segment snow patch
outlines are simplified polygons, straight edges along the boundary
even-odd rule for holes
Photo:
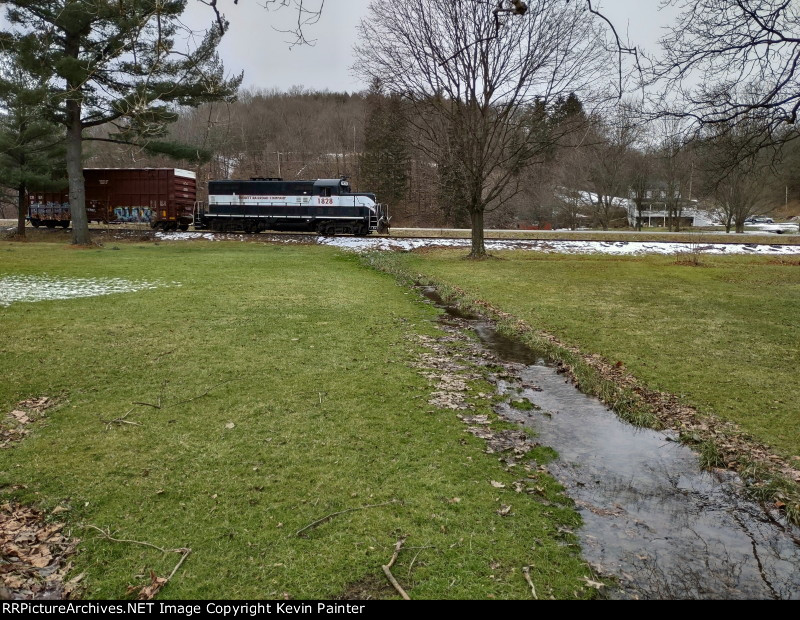
[[[653,254],[672,255],[679,253],[700,253],[704,255],[725,255],[746,254],[785,255],[800,254],[800,245],[720,243],[691,243],[623,241],[523,240],[486,240],[485,245],[487,251],[522,250],[550,253],[584,254],[643,255]],[[204,232],[158,232],[155,239],[162,241],[188,241],[195,240],[224,241],[255,241],[285,243],[314,243],[359,252],[379,250],[384,251],[410,251],[420,248],[469,248],[471,243],[469,238],[453,239],[444,239],[376,237],[328,237],[305,235],[299,238],[276,235],[250,235]]]
[[[747,254],[779,255],[800,254],[800,246],[755,244],[733,244],[725,243],[701,244],[662,242],[638,242],[618,241],[612,242],[556,240],[509,240],[505,241],[485,241],[486,251],[523,250],[551,253],[582,254],[641,255],[654,254],[673,255],[677,253],[700,253],[704,255],[724,255]],[[329,237],[320,237],[317,242],[321,244],[359,252],[375,250],[390,250],[409,251],[424,247],[437,247],[470,248],[470,239],[425,239]]]
[[[218,237],[212,233],[206,232],[157,232],[155,236],[157,240],[166,241],[186,241],[202,239],[211,241],[218,240]]]
[[[155,289],[167,285],[160,282],[134,281],[117,278],[61,278],[44,274],[33,276],[0,276],[0,307],[7,307],[16,302],[31,302],[100,296],[118,293],[124,293]],[[180,285],[174,282],[170,285]]]

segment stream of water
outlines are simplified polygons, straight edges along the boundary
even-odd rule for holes
[[[584,525],[579,531],[584,557],[603,574],[615,577],[620,585],[609,594],[613,598],[688,599],[800,599],[800,531],[785,524],[744,495],[742,482],[734,472],[700,470],[696,453],[677,441],[675,433],[638,428],[626,423],[595,398],[581,393],[538,354],[519,342],[500,335],[488,321],[448,308],[431,287],[422,287],[422,293],[478,335],[483,347],[507,365],[513,378],[497,380],[498,391],[534,404],[534,411],[521,411],[504,402],[495,409],[503,417],[534,429],[541,444],[554,448],[560,456],[547,466],[549,471],[565,488],[583,517]]]

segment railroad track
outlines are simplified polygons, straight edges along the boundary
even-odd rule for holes
[[[190,231],[183,233],[174,231],[165,233],[148,228],[134,228],[102,227],[90,227],[91,232],[123,237],[128,236],[141,236],[155,239],[157,234],[165,236],[201,234],[221,238],[259,240],[292,240],[296,242],[306,241],[310,243],[322,236],[312,232],[284,232],[276,231],[257,233],[201,231]],[[585,242],[611,244],[626,243],[644,243],[657,245],[670,244],[697,244],[703,246],[726,244],[747,245],[794,246],[798,242],[786,243],[782,237],[781,243],[764,242],[762,237],[757,241],[745,238],[730,238],[720,235],[719,240],[688,240],[626,239],[622,238],[602,239],[586,237],[550,238],[546,237],[530,238],[516,238],[487,236],[483,239],[487,242],[519,243],[542,242],[570,242],[580,243]],[[395,236],[391,235],[371,235],[364,237],[353,237],[349,235],[340,235],[336,237],[367,239],[381,239],[400,242],[409,241],[453,242],[457,241],[468,242],[470,237],[454,237],[431,235]],[[40,234],[64,235],[72,229],[52,229],[40,228],[35,230]]]

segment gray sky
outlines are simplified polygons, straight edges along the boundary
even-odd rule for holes
[[[238,6],[229,0],[219,2],[232,26],[224,38],[220,51],[227,71],[231,73],[245,72],[244,86],[248,87],[288,89],[293,86],[300,85],[310,89],[355,92],[366,87],[351,74],[350,68],[353,63],[352,48],[356,40],[358,23],[365,15],[370,0],[326,0],[322,16],[318,23],[305,27],[306,38],[317,40],[314,46],[290,46],[291,35],[275,31],[272,27],[284,29],[292,27],[296,20],[296,13],[289,9],[278,11],[266,11],[261,0],[239,0]],[[604,12],[614,23],[621,35],[627,35],[631,43],[654,51],[663,26],[671,21],[674,10],[658,11],[659,0],[604,0],[599,3]],[[207,24],[214,18],[210,8],[199,3],[190,3],[188,21],[194,28]],[[320,0],[305,0],[313,5]]]

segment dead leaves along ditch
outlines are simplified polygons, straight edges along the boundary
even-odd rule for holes
[[[48,599],[68,599],[79,587],[82,575],[66,580],[66,576],[72,567],[69,558],[74,554],[79,540],[64,532],[65,525],[56,520],[57,515],[68,510],[63,507],[58,507],[48,514],[30,507],[11,502],[0,504],[0,598],[5,600]],[[41,421],[45,416],[47,411],[58,403],[53,399],[44,396],[28,399],[17,404],[0,425],[0,448],[8,449],[29,435],[31,426]]]

